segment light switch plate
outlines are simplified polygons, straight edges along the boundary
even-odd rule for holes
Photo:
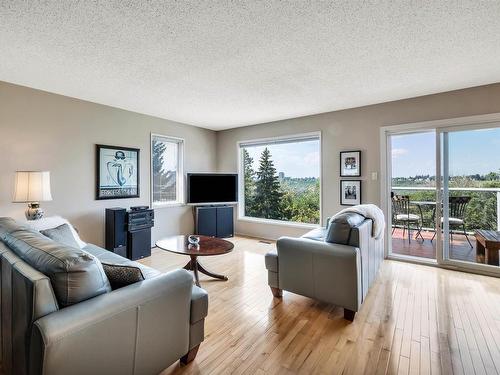
[[[378,173],[376,172],[372,172],[371,175],[371,179],[374,180],[374,181],[378,179]]]

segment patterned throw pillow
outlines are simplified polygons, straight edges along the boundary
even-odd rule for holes
[[[137,282],[141,281],[145,279],[140,269],[140,268],[132,266],[116,264],[102,263],[103,268],[106,275],[110,283],[112,290],[115,290]]]
[[[72,232],[68,224],[63,224],[53,228],[39,231],[40,233],[58,243],[78,249],[80,249],[79,244],[75,240],[73,236]]]

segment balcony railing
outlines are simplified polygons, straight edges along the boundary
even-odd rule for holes
[[[499,232],[500,230],[500,188],[456,188],[454,187],[447,189],[451,192],[455,192],[459,191],[464,192],[468,192],[470,196],[474,193],[490,193],[496,195],[496,227]],[[397,186],[393,186],[391,191],[424,191],[435,192],[437,188],[433,187],[417,187]],[[475,228],[478,229],[487,229],[485,228]],[[435,196],[433,198],[435,201]]]

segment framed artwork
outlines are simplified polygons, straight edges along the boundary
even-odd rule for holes
[[[361,177],[361,151],[341,151],[340,154],[340,177]]]
[[[96,145],[96,200],[110,199],[133,198],[139,197],[139,164],[139,159],[140,149],[132,148],[103,145]]]
[[[349,206],[361,204],[361,180],[340,180],[340,204],[343,205],[349,205]]]

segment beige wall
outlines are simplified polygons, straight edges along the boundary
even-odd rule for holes
[[[101,105],[0,82],[0,216],[10,216],[20,219],[24,218],[25,204],[11,204],[15,170],[50,170],[53,201],[42,203],[47,215],[60,215],[66,217],[79,228],[83,240],[103,245],[104,240],[104,211],[106,207],[129,207],[133,205],[149,205],[150,132],[185,138],[185,171],[214,171],[216,167],[216,132]],[[141,148],[140,173],[141,197],[137,199],[127,199],[95,201],[95,144],[105,144]],[[152,240],[168,234],[188,233],[193,231],[193,220],[190,207],[185,206],[171,208],[155,209],[156,221]]]
[[[228,130],[217,133],[199,128],[23,87],[0,82],[0,216],[12,216],[22,220],[25,204],[11,204],[14,170],[51,170],[53,202],[42,203],[47,215],[63,215],[78,227],[84,240],[102,245],[104,240],[104,208],[109,207],[149,204],[149,141],[151,132],[185,138],[185,171],[206,171],[237,172],[237,152],[236,145],[238,141],[316,131],[322,132],[323,190],[323,218],[339,211],[339,151],[357,149],[363,150],[362,161],[363,201],[379,203],[379,181],[372,181],[369,174],[380,171],[379,127],[389,125],[500,112],[500,84],[491,85],[405,100]],[[141,148],[141,198],[125,200],[95,201],[95,147],[97,143]],[[190,207],[156,209],[156,223],[153,233],[153,240],[168,234],[187,233],[193,231],[193,220]],[[236,232],[270,239],[283,235],[300,235],[306,230],[284,226],[236,221]]]
[[[258,125],[218,132],[217,137],[218,153],[217,164],[219,172],[238,172],[236,144],[238,141],[295,134],[320,130],[322,134],[323,187],[322,196],[323,200],[322,209],[323,218],[331,215],[341,209],[339,202],[339,151],[362,149],[362,195],[364,203],[371,202],[379,204],[380,198],[380,181],[371,181],[371,172],[380,172],[379,128],[383,126],[500,112],[500,84],[485,86],[375,105]],[[237,220],[236,227],[237,233],[274,239],[282,235],[300,235],[307,230],[274,225],[246,222]]]

